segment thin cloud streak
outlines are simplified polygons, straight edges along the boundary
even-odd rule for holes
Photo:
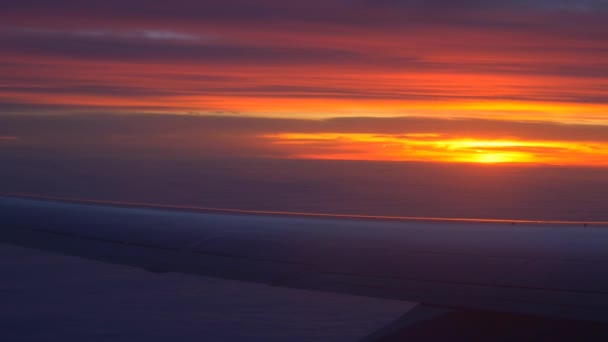
[[[571,165],[608,166],[608,143],[602,143],[551,141],[527,141],[516,138],[496,138],[488,140],[476,138],[460,138],[440,135],[434,139],[419,139],[415,137],[366,134],[320,133],[313,134],[288,133],[284,134],[274,134],[263,136],[289,151],[291,158],[306,159],[396,161],[449,162],[496,164],[501,163]]]

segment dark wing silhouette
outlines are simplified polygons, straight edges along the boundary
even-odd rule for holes
[[[415,220],[390,220],[306,215],[247,214],[236,212],[179,210],[175,208],[142,207],[7,197],[0,197],[0,241],[108,262],[129,265],[159,272],[178,272],[264,283],[279,286],[412,301],[439,307],[489,310],[608,322],[608,229],[600,225],[519,222]]]

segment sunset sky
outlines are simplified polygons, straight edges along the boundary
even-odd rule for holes
[[[306,1],[256,0],[151,2],[142,0],[100,1],[35,0],[0,4],[0,148],[112,149],[154,148],[168,152],[191,151],[201,155],[325,159],[541,164],[608,167],[608,1],[518,0],[310,0]]]

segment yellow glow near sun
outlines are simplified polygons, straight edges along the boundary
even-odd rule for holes
[[[508,152],[501,153],[487,152],[480,152],[479,154],[474,156],[468,161],[473,162],[488,164],[507,163],[514,163],[531,162],[533,158],[528,154],[524,153]]]
[[[531,147],[538,148],[553,148],[560,144],[549,142],[533,142],[502,140],[480,140],[468,139],[460,140],[445,140],[432,142],[437,146],[453,152],[453,161],[489,164],[506,163],[525,163],[534,162],[535,158],[533,154],[519,151],[509,151],[509,149],[527,148]]]
[[[393,161],[412,161],[457,162],[488,164],[515,163],[523,164],[544,163],[567,165],[608,165],[608,143],[596,143],[565,141],[527,141],[512,139],[498,139],[450,138],[438,133],[427,133],[401,134],[339,133],[285,133],[264,135],[263,138],[268,139],[277,146],[282,146],[293,158],[314,159],[384,160]]]

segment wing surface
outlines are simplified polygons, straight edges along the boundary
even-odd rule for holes
[[[30,247],[161,272],[179,272],[269,284],[279,286],[413,301],[436,306],[500,311],[608,322],[608,227],[558,224],[510,223],[498,222],[379,220],[338,217],[291,216],[194,211],[5,197],[0,197],[0,242]]]

